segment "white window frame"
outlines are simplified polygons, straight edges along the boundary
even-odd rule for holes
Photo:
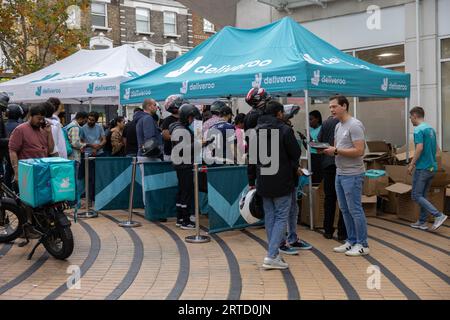
[[[100,33],[99,35],[91,38],[90,41],[89,46],[92,51],[94,48],[94,46],[106,46],[109,48],[113,48],[113,40],[112,40]],[[98,49],[97,49],[95,50],[100,50]]]
[[[151,10],[147,8],[141,7],[137,7],[135,8],[136,24],[136,34],[153,35],[155,34],[151,32]],[[144,10],[148,12],[148,32],[139,31],[138,28],[138,24],[137,11],[139,10]]]
[[[442,63],[450,62],[450,58],[443,58],[441,50],[442,50],[442,40],[450,39],[450,35],[446,35],[444,36],[438,37],[438,44],[437,48],[438,62],[439,66],[438,67],[438,122],[440,139],[439,140],[439,146],[443,151],[444,142],[443,121],[444,121],[443,117],[442,92]]]
[[[207,19],[203,18],[203,31],[206,33],[214,33],[212,34],[216,33],[215,29],[215,25],[209,21]],[[212,29],[208,29],[206,26],[209,24],[211,27],[212,25]]]
[[[172,52],[176,52],[178,53],[177,58],[183,54],[183,52],[182,47],[175,43],[167,43],[162,46],[163,59],[163,64],[166,64],[167,62],[167,53],[168,51]]]
[[[95,30],[100,30],[111,31],[112,29],[108,27],[108,8],[107,4],[110,2],[102,1],[93,1],[91,5],[91,13],[90,11],[91,16],[93,15],[92,10],[92,5],[95,4],[103,5],[105,9],[105,26],[99,26],[92,24],[92,29]]]
[[[156,47],[152,42],[145,40],[141,40],[143,41],[139,41],[132,43],[133,48],[135,48],[138,52],[138,49],[150,50],[151,54],[149,58],[155,61],[156,57]]]
[[[163,25],[164,31],[163,29],[164,36],[165,38],[170,37],[180,38],[181,36],[177,34],[178,29],[177,26],[178,19],[177,14],[177,12],[173,11],[164,11],[163,14]],[[171,13],[174,14],[174,18],[175,22],[174,24],[175,28],[175,32],[173,33],[167,33],[166,30],[166,15],[167,13]]]

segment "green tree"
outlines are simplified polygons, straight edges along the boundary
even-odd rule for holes
[[[23,75],[31,73],[42,68],[75,52],[79,44],[85,46],[87,42],[87,29],[73,29],[67,24],[68,17],[67,8],[73,5],[77,6],[85,13],[89,10],[90,0],[3,0],[0,9],[0,48],[3,52],[7,63],[16,74]]]

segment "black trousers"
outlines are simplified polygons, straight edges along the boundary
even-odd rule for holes
[[[313,175],[312,176],[312,180],[313,184],[316,184],[321,182],[323,178],[322,159],[323,156],[320,154],[316,154],[312,153],[311,156],[311,167]]]
[[[185,221],[189,221],[190,216],[190,212],[194,212],[192,206],[194,199],[194,185],[193,168],[188,168],[178,169],[177,167],[176,172],[178,180],[178,190],[176,200],[177,215],[177,219],[182,219]]]
[[[334,227],[334,223],[336,207],[337,197],[335,186],[336,172],[336,166],[332,165],[324,169],[323,170],[323,177],[325,198],[324,203],[324,229],[325,233],[329,234],[333,234],[335,230]],[[347,235],[342,213],[343,212],[339,211],[338,230],[338,237],[346,237]]]

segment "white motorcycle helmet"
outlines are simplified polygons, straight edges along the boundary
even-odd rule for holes
[[[260,221],[264,216],[264,214],[262,206],[262,202],[260,196],[256,194],[256,189],[252,189],[243,193],[239,205],[241,215],[248,224],[254,224]]]

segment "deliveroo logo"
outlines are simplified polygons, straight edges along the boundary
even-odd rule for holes
[[[381,86],[381,90],[386,92],[388,90],[389,86],[389,80],[388,78],[384,78],[383,80],[383,84]]]
[[[66,189],[69,188],[70,184],[70,179],[68,178],[63,178],[62,180],[62,184],[61,182],[60,186],[62,189]]]
[[[183,74],[190,70],[196,65],[203,59],[203,56],[200,56],[193,60],[191,60],[185,63],[185,65],[179,69],[171,72],[165,75],[165,77],[170,78],[174,78],[178,77]]]
[[[29,83],[35,83],[49,80],[56,77],[60,75],[60,73],[53,73],[55,74],[50,74],[45,76],[41,79],[32,81]]]
[[[183,94],[187,94],[189,85],[189,80],[185,80],[187,81],[183,81],[182,86],[180,89],[180,93]]]
[[[140,77],[139,76],[139,74],[133,71],[128,71],[127,73],[129,77],[134,78]]]
[[[257,89],[261,88],[263,76],[262,73],[257,73],[259,74],[255,74],[255,79],[252,83],[252,87],[255,88],[259,88]]]
[[[88,87],[86,91],[88,92],[86,93],[92,94],[94,90],[94,83],[92,82],[93,83],[89,83]]]
[[[35,95],[37,96],[41,96],[42,92],[42,86],[39,86],[36,90]]]
[[[125,89],[123,97],[124,100],[129,100],[130,98],[131,88],[126,88],[128,89]]]
[[[318,86],[320,82],[320,70],[316,70],[315,72],[314,70],[314,75],[311,79],[311,84],[315,85],[313,86]]]

